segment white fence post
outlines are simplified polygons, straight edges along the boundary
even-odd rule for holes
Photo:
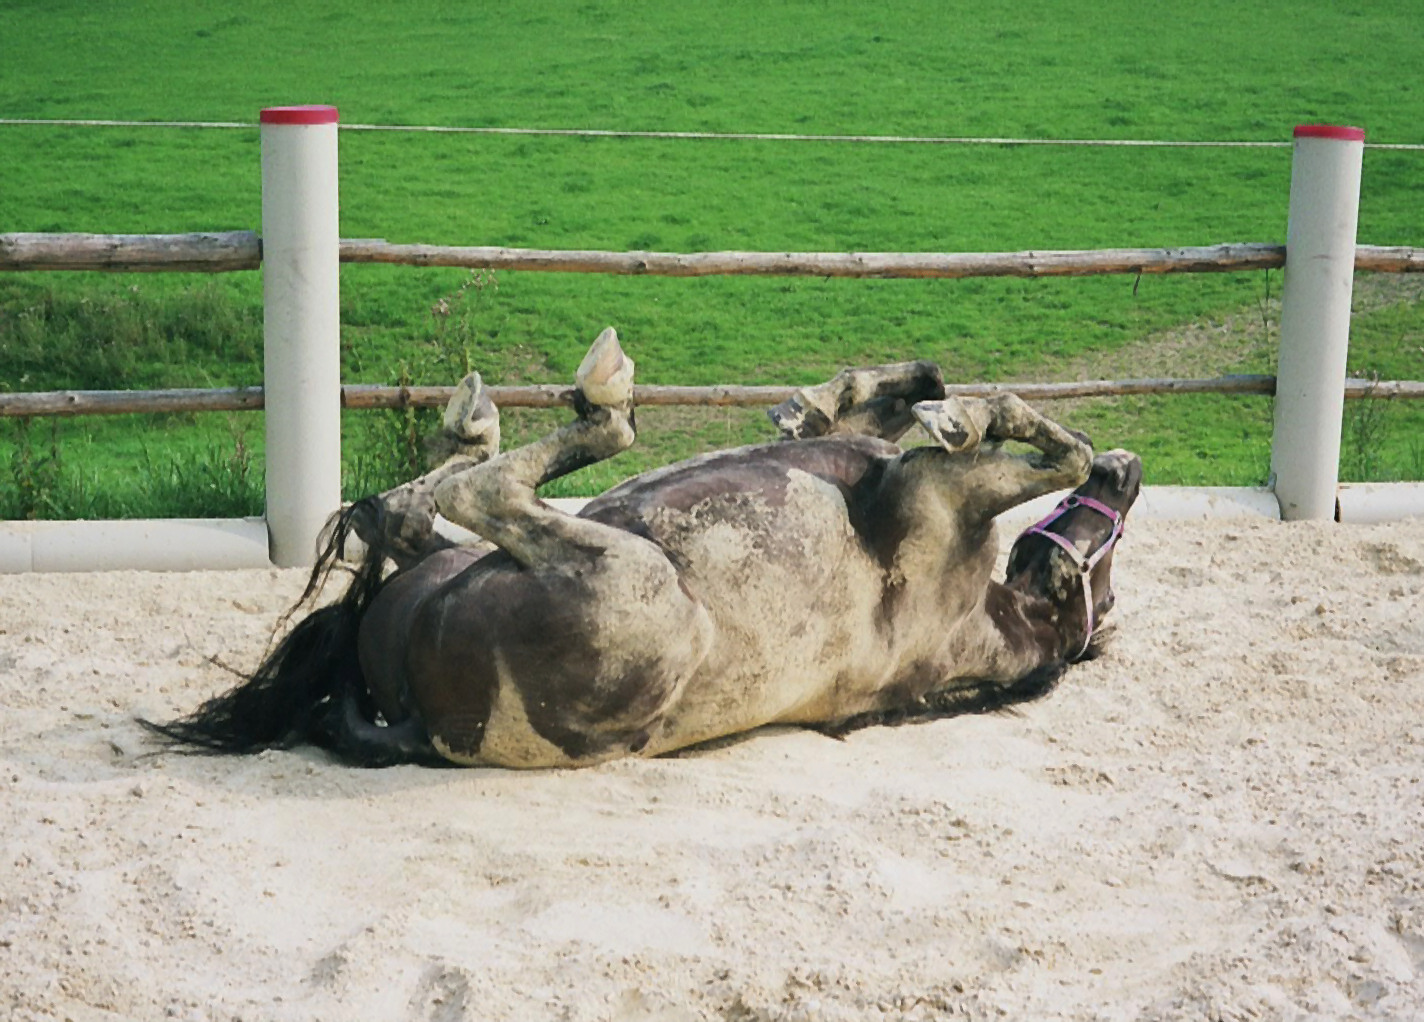
[[[1354,127],[1303,125],[1295,128],[1271,466],[1273,486],[1283,520],[1335,518],[1336,504],[1364,132]]]
[[[268,108],[261,111],[262,189],[262,245],[264,292],[264,377],[266,440],[266,510],[271,561],[280,567],[310,565],[316,558],[316,541],[326,520],[340,505],[339,230],[338,226],[337,109],[328,105]]]

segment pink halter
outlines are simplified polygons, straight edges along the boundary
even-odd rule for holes
[[[1041,535],[1053,542],[1065,551],[1079,572],[1083,597],[1086,609],[1086,630],[1082,646],[1069,661],[1077,661],[1087,650],[1096,626],[1095,604],[1090,579],[1092,570],[1112,549],[1123,534],[1124,524],[1122,515],[1096,499],[1070,493],[1050,515],[1024,531],[1015,545],[1028,535]],[[1048,526],[1075,507],[1086,507],[1109,518],[1112,523],[1112,529],[1107,539],[1090,555],[1084,556],[1062,535],[1046,530]]]

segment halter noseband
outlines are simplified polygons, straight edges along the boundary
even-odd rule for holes
[[[1123,515],[1094,498],[1071,494],[1060,502],[1051,514],[1025,530],[1016,542],[1015,546],[1029,535],[1042,535],[1063,549],[1079,572],[1082,593],[1086,610],[1086,629],[1082,647],[1069,659],[1076,662],[1087,650],[1096,626],[1095,604],[1090,577],[1092,570],[1113,548],[1122,535],[1124,526]],[[1060,534],[1048,531],[1046,527],[1076,507],[1084,507],[1106,516],[1113,524],[1108,537],[1097,550],[1086,556],[1080,554],[1072,543]]]

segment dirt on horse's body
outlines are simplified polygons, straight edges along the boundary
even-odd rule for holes
[[[310,739],[367,764],[426,759],[515,767],[574,766],[626,755],[654,755],[773,723],[820,725],[919,707],[937,695],[970,685],[1031,694],[1058,675],[1111,605],[1111,546],[1140,483],[1140,464],[1126,451],[1093,457],[1088,444],[1008,394],[977,402],[945,398],[937,369],[927,363],[851,371],[780,406],[772,415],[791,440],[711,454],[631,479],[570,516],[538,501],[536,486],[632,443],[631,365],[608,330],[579,369],[578,421],[527,447],[491,457],[492,411],[477,376],[467,380],[446,418],[446,432],[467,442],[441,469],[354,510],[345,521],[372,545],[363,577],[320,625],[303,622],[250,681],[246,710],[236,689],[162,732],[224,752]],[[1005,583],[990,578],[997,551],[994,516],[1029,498],[1072,485],[1082,500],[1015,549]],[[310,706],[284,722],[255,691],[291,686],[302,674]],[[494,543],[496,548],[451,546],[431,531],[436,511]],[[917,420],[936,444],[904,451],[891,441]],[[1030,444],[1032,456],[1007,453],[1006,439]],[[387,579],[377,566],[389,554],[402,566]]]

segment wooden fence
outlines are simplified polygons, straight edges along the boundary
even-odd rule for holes
[[[390,243],[383,240],[341,240],[341,262],[529,271],[670,276],[753,275],[926,279],[1234,272],[1284,267],[1286,246],[1258,243],[1158,249],[1057,250],[992,253],[779,253],[730,251],[698,253],[569,251]],[[0,235],[0,271],[73,270],[124,272],[234,272],[261,267],[261,240],[255,231],[159,235],[16,233]],[[244,411],[264,408],[262,387],[133,391],[62,391],[0,394],[0,417],[105,415],[150,412]],[[1207,379],[1144,379],[954,385],[950,392],[966,396],[1009,389],[1030,400],[1159,394],[1275,394],[1273,375],[1231,375]],[[792,387],[727,385],[723,386],[638,386],[635,399],[643,405],[766,406],[786,399]],[[343,409],[442,407],[454,388],[347,385],[341,387]],[[1424,272],[1424,248],[1359,245],[1355,251],[1355,270],[1396,273]],[[572,404],[572,389],[562,385],[492,386],[491,395],[500,407],[550,408]],[[1424,398],[1424,382],[1348,379],[1345,398]]]
[[[133,392],[98,391],[0,394],[0,417],[259,409],[269,398],[266,518],[260,521],[137,524],[71,523],[41,556],[28,522],[0,532],[0,570],[81,570],[99,567],[204,567],[311,563],[321,525],[339,502],[339,409],[443,406],[452,388],[344,386],[339,383],[337,265],[342,262],[576,273],[677,276],[752,275],[932,279],[1228,272],[1282,268],[1292,252],[1283,301],[1279,376],[1230,376],[1201,380],[1165,379],[954,386],[952,392],[971,395],[1010,389],[1031,400],[1130,394],[1219,393],[1278,394],[1273,452],[1274,495],[1264,492],[1281,517],[1329,517],[1337,511],[1340,406],[1344,397],[1424,398],[1424,382],[1344,379],[1352,272],[1357,271],[1424,272],[1424,249],[1355,245],[1362,132],[1355,128],[1297,127],[1287,244],[1226,244],[1207,247],[992,253],[601,252],[443,246],[336,237],[336,110],[329,107],[287,107],[262,111],[263,238],[251,231],[172,235],[0,234],[0,271],[229,272],[264,268],[267,387]],[[709,387],[639,386],[634,397],[640,404],[765,405],[785,399],[791,387]],[[569,387],[492,387],[497,405],[552,408],[571,402]],[[1389,506],[1420,514],[1413,490],[1402,502],[1392,495]]]
[[[400,244],[379,240],[341,239],[338,258],[345,263],[377,263],[429,267],[687,277],[723,275],[799,276],[886,279],[958,279],[976,277],[1028,277],[1227,272],[1275,269],[1285,266],[1286,246],[1266,243],[1240,243],[1160,249],[1052,250],[993,253],[793,253],[728,251],[694,253],[586,251]],[[76,270],[134,272],[227,272],[256,269],[261,265],[261,239],[255,231],[161,235],[123,235],[24,233],[0,234],[0,271]],[[1424,271],[1424,248],[1362,245],[1355,247],[1355,270],[1397,273]]]

